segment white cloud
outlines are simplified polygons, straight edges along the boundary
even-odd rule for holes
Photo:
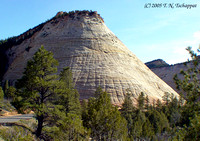
[[[187,44],[187,46],[191,46],[193,49],[194,50],[198,49],[200,42],[200,31],[197,31],[193,33],[193,38],[191,40],[187,40],[183,43]]]
[[[199,46],[200,40],[200,31],[197,31],[190,35],[189,35],[186,37],[184,37],[188,39],[181,38],[183,39],[168,41],[164,42],[155,44],[146,45],[144,44],[140,46],[141,48],[145,50],[145,53],[141,55],[139,57],[144,60],[142,61],[145,62],[150,61],[156,59],[162,59],[168,63],[171,64],[179,63],[187,61],[190,57],[190,56],[186,50],[186,49],[190,45],[195,52]],[[145,57],[144,55],[145,54]]]
[[[196,41],[199,41],[200,39],[200,31],[198,31],[194,33],[193,36]]]
[[[171,64],[182,62],[186,61],[190,56],[186,50],[187,47],[190,46],[191,46],[194,51],[196,52],[197,48],[198,49],[200,41],[200,31],[196,31],[198,32],[194,32],[192,38],[188,40],[184,40],[184,39],[176,41],[174,41],[168,44],[168,46],[172,46],[172,52],[171,57],[173,58],[170,58],[167,60],[166,61]]]

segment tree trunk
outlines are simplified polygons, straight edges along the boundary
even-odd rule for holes
[[[42,115],[37,117],[38,121],[38,126],[36,131],[36,135],[39,139],[40,138],[42,131],[43,126],[44,116]]]

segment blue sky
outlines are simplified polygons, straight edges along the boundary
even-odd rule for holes
[[[74,10],[90,10],[97,11],[104,19],[105,23],[130,50],[141,60],[145,62],[160,58],[171,64],[184,61],[189,57],[185,49],[187,46],[191,46],[195,49],[199,47],[200,39],[200,0],[1,0],[0,9],[0,39],[4,39],[9,37],[16,36],[55,16],[58,11],[64,11],[68,12]],[[175,7],[176,3],[181,4],[197,4],[196,8],[189,9],[185,8],[179,8]],[[162,4],[160,8],[144,8],[145,4]],[[164,3],[174,5],[174,8],[163,8]]]

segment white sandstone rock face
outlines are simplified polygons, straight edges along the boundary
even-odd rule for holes
[[[46,50],[54,52],[54,56],[59,62],[58,72],[60,72],[64,67],[69,66],[72,71],[75,85],[80,94],[80,99],[87,99],[93,95],[97,87],[100,86],[106,91],[111,94],[111,99],[113,104],[120,105],[123,103],[128,88],[132,93],[133,102],[141,92],[149,96],[149,99],[161,99],[165,92],[172,93],[176,96],[179,96],[176,92],[158,77],[137,58],[106,26],[103,21],[97,13],[92,14],[76,12],[73,17],[65,16],[58,17],[47,22],[40,31],[36,32],[31,38],[25,40],[19,45],[12,47],[6,54],[13,54],[9,59],[9,67],[4,76],[4,80],[8,80],[13,82],[22,77],[22,75],[27,62],[43,44]]]

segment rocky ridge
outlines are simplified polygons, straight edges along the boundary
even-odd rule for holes
[[[145,63],[146,66],[151,69],[154,68],[166,67],[170,65],[168,64],[163,60],[161,59],[156,59],[158,60],[155,60]]]
[[[165,62],[163,65],[158,64],[156,60],[155,60],[145,63],[154,73],[164,81],[171,87],[176,91],[179,93],[181,91],[177,90],[175,83],[173,79],[174,75],[177,74],[180,79],[183,79],[183,77],[184,76],[180,75],[180,71],[183,70],[185,71],[189,68],[187,67],[188,66],[191,67],[193,66],[193,63],[191,61],[187,62],[179,63],[171,65],[167,64],[166,62],[162,60],[162,61],[159,62]],[[152,64],[152,63],[154,64],[149,66],[147,65]],[[186,66],[186,63],[188,65]],[[157,59],[160,60],[162,59]],[[199,56],[198,58],[200,58]]]
[[[58,72],[60,72],[64,67],[69,66],[72,71],[75,85],[80,94],[80,99],[86,99],[92,96],[97,87],[100,86],[109,93],[111,94],[111,99],[113,104],[119,105],[123,103],[124,97],[127,92],[127,88],[132,94],[132,100],[134,101],[141,92],[149,96],[150,100],[155,99],[161,99],[165,92],[172,93],[178,96],[176,92],[158,77],[135,56],[105,25],[103,20],[97,12],[87,11],[78,11],[71,13],[59,12],[55,17],[40,26],[32,29],[38,29],[27,38],[26,39],[27,32],[21,35],[24,39],[20,43],[11,45],[5,52],[7,59],[7,67],[2,81],[9,80],[9,82],[14,84],[15,81],[21,77],[27,62],[43,44],[46,50],[54,52],[54,56],[59,62]],[[21,37],[17,37],[14,39],[21,39]]]

